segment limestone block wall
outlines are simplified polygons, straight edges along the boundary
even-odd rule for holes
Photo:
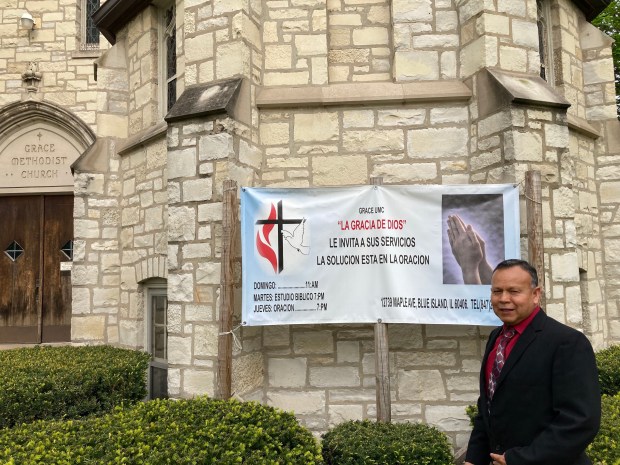
[[[183,78],[178,89],[179,96],[185,86],[200,83],[205,83],[238,75],[258,77],[263,66],[260,26],[263,4],[257,0],[248,1],[234,0],[226,2],[214,1],[216,2],[197,1],[180,3],[177,7],[177,21],[181,20],[182,30],[182,40],[178,40],[179,75]]]
[[[555,60],[555,84],[559,90],[572,105],[569,109],[569,113],[582,118],[586,117],[586,107],[583,76],[584,66],[584,59],[580,42],[581,30],[580,26],[584,21],[583,14],[576,10],[570,2],[560,1],[552,6],[552,13],[554,44],[558,44],[553,52]]]
[[[593,142],[594,164],[588,168],[593,171],[595,182],[590,185],[592,196],[588,197],[589,204],[582,206],[583,210],[597,214],[598,218],[593,219],[593,224],[600,229],[601,235],[589,241],[598,240],[601,259],[596,255],[590,259],[591,268],[595,263],[599,271],[596,275],[605,277],[605,288],[601,291],[599,281],[589,282],[589,295],[597,296],[601,292],[606,303],[608,332],[604,332],[604,340],[618,341],[620,337],[619,303],[620,263],[620,218],[618,214],[618,200],[620,193],[620,171],[617,166],[620,159],[620,123],[616,116],[615,93],[611,56],[610,39],[588,24],[584,22],[581,26],[581,44],[583,56],[583,74],[586,109],[586,118],[596,129],[601,136]],[[601,305],[591,309],[591,320],[602,319]],[[598,192],[596,204],[593,191]]]
[[[570,150],[577,162],[575,185],[579,190],[579,195],[576,199],[578,252],[580,252],[580,270],[582,274],[582,301],[587,309],[585,323],[590,326],[589,333],[596,347],[602,347],[606,341],[617,341],[620,334],[618,330],[617,300],[609,297],[609,292],[614,293],[613,283],[618,275],[613,272],[614,254],[613,240],[607,243],[607,235],[604,231],[613,231],[618,224],[618,218],[605,212],[615,209],[614,202],[603,195],[601,189],[607,180],[618,179],[618,173],[609,164],[620,155],[620,144],[613,142],[619,138],[614,135],[620,133],[620,123],[616,115],[615,92],[610,38],[582,19],[579,23],[579,45],[582,57],[583,77],[583,89],[586,121],[595,127],[599,137],[585,137],[581,134],[575,134],[579,139],[579,151]]]
[[[159,47],[158,25],[159,19],[158,9],[152,6],[146,9],[133,19],[128,26],[122,46],[126,51],[127,57],[127,67],[129,87],[129,136],[134,135],[161,120],[163,116],[163,112],[158,103],[161,90],[158,84],[158,70],[161,65],[158,59],[158,54],[152,52]]]
[[[151,279],[167,279],[167,204],[168,198],[166,165],[167,161],[166,131],[163,124],[159,80],[160,57],[151,52],[159,47],[160,38],[158,31],[160,12],[156,7],[148,7],[132,20],[125,29],[118,34],[116,46],[119,78],[127,82],[125,106],[118,109],[124,111],[128,133],[118,142],[116,155],[119,159],[119,181],[121,185],[119,196],[119,220],[117,224],[117,232],[119,247],[119,263],[118,344],[135,348],[144,348],[146,343],[145,327],[147,320],[146,283]]]
[[[303,423],[315,431],[324,431],[329,427],[349,419],[376,418],[375,399],[375,369],[373,327],[361,325],[334,325],[312,326],[269,326],[263,329],[262,352],[265,358],[265,380],[261,389],[242,397],[264,402],[286,410],[293,410]],[[469,437],[469,424],[464,412],[467,405],[475,402],[480,356],[488,330],[475,327],[428,325],[389,325],[392,414],[393,421],[425,421],[437,426],[448,433],[456,446],[462,446]],[[246,344],[246,331],[242,342]]]
[[[332,67],[328,68],[327,6],[324,0],[311,1],[297,0],[290,0],[281,2],[266,2],[262,20],[262,41],[264,49],[264,65],[262,71],[262,83],[267,86],[286,85],[319,85],[328,83],[328,72],[332,74]],[[347,56],[347,63],[352,66],[356,58]],[[339,58],[330,58],[337,61]]]
[[[145,343],[144,327],[146,320],[146,305],[143,287],[137,284],[153,278],[165,279],[167,275],[167,206],[168,198],[166,169],[167,155],[166,139],[163,137],[146,145],[137,147],[120,156],[120,177],[122,184],[120,207],[119,231],[120,265],[119,338],[119,344],[140,349]]]
[[[24,0],[11,0],[3,3],[0,15],[0,106],[27,98],[21,75],[25,72],[31,62],[37,62],[38,71],[43,74],[35,97],[60,106],[72,112],[94,129],[96,125],[97,84],[94,77],[92,61],[98,54],[79,52],[79,40],[80,32],[77,3],[52,0],[33,4]],[[19,28],[19,19],[28,8],[36,21],[36,28],[31,31]],[[107,43],[102,39],[101,48],[107,48]]]
[[[115,153],[114,144],[105,145],[104,152],[109,158],[105,173],[76,173],[74,185],[74,261],[72,273],[72,304],[71,341],[78,343],[102,343],[117,344],[119,340],[119,316],[118,311],[120,299],[120,252],[118,234],[118,227],[120,220],[119,199],[122,187],[118,177],[119,160]]]
[[[591,173],[596,171],[597,161],[596,141],[572,131],[570,138],[570,151],[575,164],[574,169],[575,175],[572,188],[575,201],[575,236],[568,239],[575,242],[580,276],[581,298],[581,303],[583,310],[583,330],[589,337],[595,348],[603,348],[608,337],[608,331],[607,322],[610,308],[605,292],[604,251],[601,239],[601,225],[599,201],[596,189],[597,183],[591,182],[592,177]]]
[[[467,181],[468,133],[468,113],[466,105],[437,104],[432,107],[423,105],[407,105],[397,108],[381,106],[369,108],[345,108],[310,110],[301,108],[295,111],[261,111],[261,136],[266,158],[265,168],[261,173],[262,185],[278,187],[295,187],[366,184],[371,176],[382,176],[385,183],[462,183]]]
[[[222,182],[226,179],[235,179],[239,186],[254,184],[255,171],[253,167],[256,163],[250,144],[231,129],[232,121],[224,119],[190,120],[169,127],[167,165],[169,198],[168,203],[168,387],[170,396],[191,397],[198,394],[214,395],[219,327],[219,290],[221,273],[222,199]],[[262,356],[250,349],[247,356],[237,357],[236,365],[239,375],[236,380],[236,386],[246,390],[262,382]],[[240,284],[240,267],[236,266],[237,283]]]
[[[607,143],[609,150],[607,156],[598,158],[597,173],[599,181],[600,217],[602,228],[602,246],[604,257],[603,268],[600,273],[605,275],[605,299],[607,306],[609,331],[608,340],[616,342],[620,340],[620,217],[618,209],[618,199],[620,195],[620,174],[618,168],[620,160],[620,125],[618,121],[609,121],[607,125]]]
[[[462,44],[462,38],[459,34],[459,12],[452,0],[417,0],[413,1],[403,0],[396,0],[391,2],[391,12],[393,27],[393,41],[394,53],[393,78],[397,81],[414,81],[423,80],[454,79],[458,77],[458,52]]]
[[[356,2],[350,2],[330,1],[327,7],[328,39],[329,82],[388,81],[391,77],[391,45],[390,2],[383,0],[377,0],[362,3]]]
[[[74,179],[74,231],[75,241],[74,265],[72,275],[72,342],[120,344],[141,348],[142,342],[136,346],[137,335],[134,328],[129,329],[126,321],[120,322],[129,316],[127,295],[123,298],[125,311],[120,313],[122,288],[127,290],[121,270],[122,252],[120,229],[127,216],[124,212],[122,199],[124,187],[123,174],[118,150],[129,134],[129,119],[130,91],[127,61],[127,50],[118,44],[125,44],[126,34],[119,34],[117,46],[104,52],[98,60],[95,116],[98,140],[91,150],[84,168],[78,167]],[[135,276],[130,282],[135,283]]]
[[[535,75],[539,73],[540,63],[538,48],[537,13],[535,1],[523,1],[501,0],[495,2],[487,0],[456,0],[461,44],[458,57],[460,78],[468,78],[484,67],[495,67],[510,71],[526,72]]]

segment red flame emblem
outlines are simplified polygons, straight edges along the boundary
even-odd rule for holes
[[[272,223],[270,224],[264,224],[257,233],[256,238],[256,246],[259,254],[270,262],[275,272],[277,273],[277,256],[270,242],[269,235],[276,224]],[[270,213],[268,219],[272,221],[276,219],[276,210],[274,205],[272,203]]]

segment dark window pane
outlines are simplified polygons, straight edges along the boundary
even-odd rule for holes
[[[167,78],[170,79],[176,75],[176,43],[175,36],[173,31],[172,35],[168,37],[166,41],[167,55]]]
[[[153,348],[152,352],[154,357],[160,359],[166,359],[166,331],[165,327],[161,326],[157,326],[154,328],[153,341]]]
[[[169,111],[172,107],[176,101],[176,79],[173,80],[169,82],[168,81],[167,90],[167,110]]]
[[[73,260],[73,241],[71,240],[66,243],[65,243],[61,249],[61,251],[69,260]]]
[[[166,296],[153,296],[153,300],[152,302],[154,314],[154,321],[156,325],[166,325]]]
[[[176,101],[177,98],[176,91],[177,58],[176,53],[176,29],[175,8],[173,7],[165,11],[165,38],[164,51],[165,55],[164,60],[165,66],[166,90],[166,111],[170,110]]]
[[[151,344],[150,351],[156,359],[167,360],[167,298],[165,295],[154,295],[151,299]]]
[[[537,23],[538,31],[539,51],[540,61],[540,77],[547,80],[548,55],[547,46],[547,33],[548,35],[546,20],[544,13],[544,6],[541,0],[537,0],[537,11],[538,19]]]
[[[151,366],[150,387],[150,395],[152,399],[159,398],[168,398],[167,369],[153,366]]]
[[[5,253],[12,261],[16,261],[17,258],[23,254],[24,250],[16,241],[14,241],[5,249]]]
[[[175,7],[173,6],[166,10],[165,17],[165,25],[167,29],[173,25],[175,18]]]
[[[99,32],[92,18],[92,14],[99,8],[100,4],[100,0],[86,0],[86,12],[85,43],[89,45],[98,45],[100,40]],[[97,48],[96,46],[91,48]]]

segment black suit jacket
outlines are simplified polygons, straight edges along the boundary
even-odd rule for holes
[[[480,376],[480,396],[478,402],[478,412],[468,446],[467,461],[477,465],[489,465],[491,453],[505,454],[507,465],[583,465],[591,463],[584,451],[598,431],[600,423],[600,393],[595,357],[590,343],[583,334],[548,317],[544,312],[540,310],[517,341],[501,372],[489,412],[486,392],[485,363],[502,327],[497,328],[491,333],[483,360]]]

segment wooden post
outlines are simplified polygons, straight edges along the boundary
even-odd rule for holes
[[[541,308],[545,308],[545,287],[544,250],[542,224],[542,204],[541,181],[540,171],[534,170],[526,171],[525,178],[525,190],[528,240],[528,261],[536,268],[539,280],[539,284],[542,290],[540,298],[540,304]]]
[[[220,319],[218,345],[218,365],[216,393],[216,398],[227,399],[231,397],[232,368],[232,322],[234,302],[233,295],[234,276],[233,263],[235,255],[234,248],[237,226],[237,182],[227,179],[223,184],[223,222],[222,245],[220,290]]]
[[[376,404],[377,416],[377,421],[382,422],[391,422],[391,404],[390,381],[389,356],[388,325],[379,321],[374,325],[375,351]],[[381,185],[383,181],[381,177],[371,177],[370,184],[376,186]]]

